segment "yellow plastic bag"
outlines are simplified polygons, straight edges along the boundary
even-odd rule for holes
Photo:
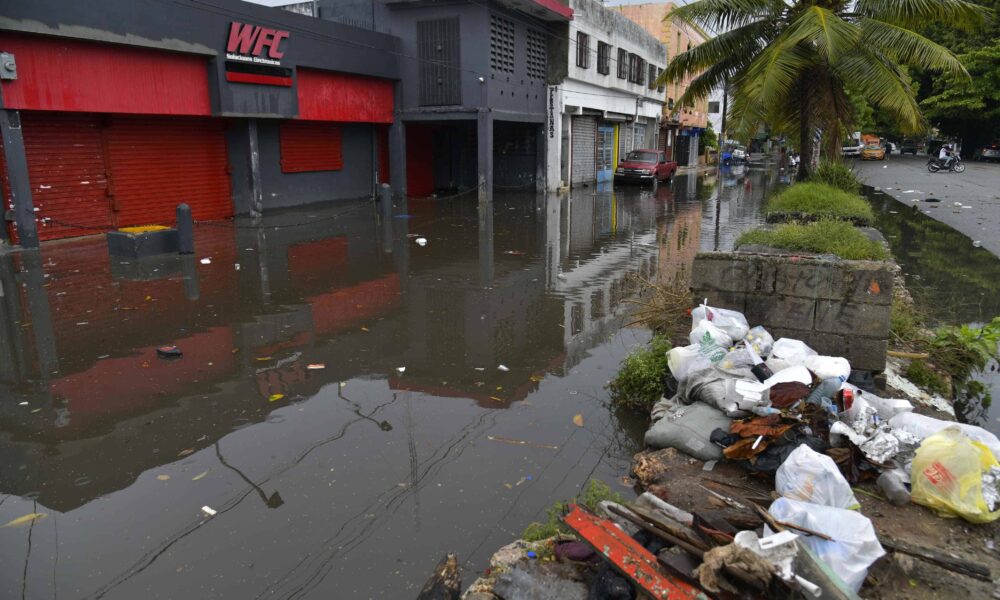
[[[982,444],[971,440],[956,427],[952,426],[924,439],[917,451],[911,469],[912,501],[933,509],[941,516],[948,517],[960,516],[973,523],[983,523],[990,522],[1000,517],[1000,510],[990,512],[983,497],[982,488],[982,473],[1000,464],[989,449]]]

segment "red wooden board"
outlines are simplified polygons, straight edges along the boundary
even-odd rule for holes
[[[707,600],[707,595],[689,584],[668,574],[658,563],[657,558],[643,547],[611,521],[597,517],[573,504],[570,513],[564,517],[563,521],[606,558],[622,573],[654,598],[667,599],[690,599]]]

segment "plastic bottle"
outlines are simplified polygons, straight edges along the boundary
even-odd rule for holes
[[[830,402],[835,398],[842,385],[842,381],[838,378],[827,378],[814,388],[805,401],[810,404],[822,405],[821,400],[825,398]]]
[[[906,488],[900,471],[894,469],[883,472],[877,479],[877,485],[880,490],[891,503],[896,506],[903,506],[910,503],[910,493]]]

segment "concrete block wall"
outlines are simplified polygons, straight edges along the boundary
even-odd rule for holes
[[[707,298],[710,305],[744,312],[751,326],[762,325],[776,338],[785,337],[802,340],[822,355],[844,356],[856,370],[884,371],[889,335],[889,325],[896,265],[892,262],[839,260],[828,258],[742,252],[705,252],[695,257],[692,273],[692,290],[697,301]]]

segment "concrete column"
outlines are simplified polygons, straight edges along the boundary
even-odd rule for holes
[[[493,114],[487,109],[480,109],[477,118],[477,177],[480,203],[489,203],[492,215],[493,182]]]
[[[548,140],[547,125],[543,124],[537,127],[536,136],[536,192],[544,193],[547,188],[548,165],[547,158],[550,147]]]
[[[485,287],[491,286],[495,275],[494,262],[493,202],[485,201],[480,201],[478,212],[479,240],[478,249],[480,284]]]
[[[403,101],[402,94],[402,82],[396,84],[394,92],[394,102],[397,109],[394,115],[393,123],[389,125],[389,133],[390,177],[393,194],[399,197],[405,197],[407,193],[406,184],[406,141],[405,126],[398,108],[402,106]]]
[[[13,254],[0,255],[0,383],[23,383],[27,378],[29,360],[26,356],[26,342],[23,328],[18,325],[28,320],[22,311],[20,285],[16,274],[18,270],[13,261]]]
[[[13,217],[17,228],[20,245],[25,248],[38,248],[39,241],[28,173],[28,168],[21,125],[20,113],[16,110],[0,110],[0,133],[2,137],[10,194],[10,200],[13,206]],[[5,214],[8,206],[3,206]],[[6,236],[6,226],[2,235]]]
[[[247,124],[248,130],[248,156],[250,168],[250,192],[251,196],[250,205],[250,214],[253,219],[260,219],[263,213],[263,193],[261,180],[259,143],[258,132],[258,124],[256,119],[250,119]]]

